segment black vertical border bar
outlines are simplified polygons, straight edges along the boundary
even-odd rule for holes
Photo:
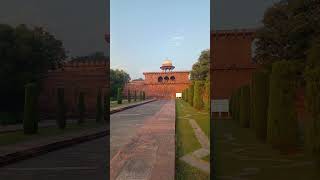
[[[107,48],[107,55],[108,60],[106,70],[107,68],[108,82],[106,96],[106,109],[107,113],[105,117],[107,119],[105,119],[107,123],[107,134],[106,143],[108,152],[106,152],[107,154],[107,160],[106,158],[107,167],[106,172],[107,170],[107,176],[109,180],[110,178],[110,145],[111,147],[110,140],[110,0],[106,0],[106,30],[105,37]]]
[[[213,74],[213,46],[212,46],[214,42],[213,36],[212,36],[214,24],[214,1],[216,0],[210,0],[210,44],[210,65],[209,69],[210,73],[210,115],[210,178],[211,180],[215,180],[216,178],[216,172],[215,155],[216,157],[215,150],[215,139],[214,122],[212,110],[212,104],[213,98],[212,100],[213,88],[213,78],[212,80]]]

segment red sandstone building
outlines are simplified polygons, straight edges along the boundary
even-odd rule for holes
[[[143,91],[146,93],[146,97],[150,97],[162,99],[173,99],[180,96],[183,90],[187,88],[191,84],[189,77],[191,71],[173,71],[174,67],[175,68],[170,60],[165,60],[160,68],[163,71],[155,72],[144,72],[145,80],[134,80],[125,85],[124,94],[127,95],[129,89],[133,95],[134,90],[138,92]]]
[[[257,66],[253,60],[253,47],[252,47],[255,37],[255,30],[222,30],[220,31],[215,31],[211,32],[211,62],[210,66],[211,76],[211,98],[212,102],[211,109],[214,114],[224,116],[228,116],[229,99],[234,90],[235,90],[242,86],[250,83],[252,74],[256,70]]]
[[[43,81],[42,86],[43,86],[41,95],[40,96],[40,110],[47,116],[55,116],[56,111],[57,107],[57,88],[64,88],[65,100],[67,111],[68,116],[73,116],[77,114],[77,107],[79,95],[80,92],[83,92],[85,97],[86,112],[89,117],[94,117],[96,109],[96,104],[98,91],[101,90],[102,94],[102,98],[108,96],[109,82],[108,78],[109,66],[109,61],[105,60],[87,60],[82,62],[76,61],[71,61],[64,64],[63,68],[56,70],[48,72],[47,77]]]

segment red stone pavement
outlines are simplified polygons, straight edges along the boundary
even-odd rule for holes
[[[173,180],[175,173],[175,100],[168,100],[154,116],[146,120],[142,127],[138,131],[136,136],[127,144],[122,148],[119,151],[112,159],[110,163],[110,180],[134,179],[145,180],[149,179],[156,180]]]

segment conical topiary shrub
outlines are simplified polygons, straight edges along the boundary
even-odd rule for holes
[[[39,114],[38,113],[38,92],[37,87],[35,83],[30,83],[25,86],[25,95],[24,114],[24,118],[23,123],[24,133],[27,134],[33,134],[37,133],[38,129]]]
[[[252,118],[254,122],[254,127],[256,134],[257,137],[262,140],[265,140],[267,135],[267,124],[268,108],[269,88],[269,75],[265,72],[259,71],[261,72],[256,72],[253,74],[252,85],[252,98],[253,96],[252,103]]]
[[[195,108],[199,110],[203,108],[204,102],[203,104],[202,96],[203,82],[199,81],[195,81],[194,88],[193,106]]]
[[[96,105],[96,122],[102,122],[103,120],[103,106],[101,94],[101,90],[99,89],[97,96]]]
[[[119,89],[118,87],[117,92],[117,102],[118,104],[122,104],[122,93],[120,92],[122,92],[120,87]]]
[[[295,84],[296,76],[297,72],[296,67],[292,62],[284,61],[281,61],[273,63],[272,68],[272,72],[270,76],[269,95],[268,115],[267,130],[267,140],[274,146],[282,148],[289,148],[297,144],[298,136],[298,127],[297,116],[295,110]]]
[[[143,100],[147,99],[146,98],[145,91],[143,91]]]
[[[188,91],[188,101],[191,106],[193,106],[193,102],[194,90],[194,85],[193,84],[189,86]]]
[[[131,93],[129,89],[128,92],[128,102],[131,103]]]
[[[85,104],[85,96],[83,92],[80,92],[79,96],[78,105],[78,114],[79,112],[78,124],[80,124],[84,123],[85,117],[85,113],[86,109]]]
[[[58,88],[57,93],[57,126],[61,129],[65,129],[66,125],[66,106],[64,98],[64,88]]]
[[[250,86],[248,85],[241,87],[240,102],[240,114],[239,118],[241,127],[248,128],[250,125],[250,106]]]
[[[185,101],[188,102],[188,98],[189,94],[188,95],[189,89],[188,87],[185,91],[185,95],[186,93],[185,97]]]
[[[137,99],[137,91],[135,89],[134,94],[134,100],[136,103]]]

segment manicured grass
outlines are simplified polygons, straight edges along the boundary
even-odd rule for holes
[[[214,153],[216,160],[215,164],[216,170],[216,178],[219,179],[223,176],[227,176],[235,179],[239,178],[256,180],[257,179],[261,180],[280,179],[300,180],[304,179],[313,180],[320,179],[320,168],[317,168],[314,162],[311,158],[304,154],[303,147],[298,153],[292,154],[283,154],[278,150],[273,148],[268,144],[262,142],[257,139],[252,129],[240,128],[238,124],[231,120],[216,120],[214,121],[215,140]]]
[[[124,105],[132,104],[133,103],[139,102],[142,100],[137,99],[137,101],[134,101],[134,99],[131,100],[131,103],[129,103],[127,99],[123,99],[122,104],[118,104],[117,101],[110,101],[110,108],[113,108],[118,107]]]
[[[183,118],[186,114],[190,114],[193,118],[197,117],[197,113],[196,110],[189,106],[188,104],[181,100],[177,100],[176,103],[176,179],[179,180],[191,179],[200,180],[209,179],[209,175],[202,171],[189,165],[181,160],[179,158],[200,148],[202,147],[196,138],[193,130],[188,121],[188,120]]]
[[[81,125],[75,124],[68,124],[65,130],[62,130],[56,127],[39,128],[39,130],[37,134],[31,135],[26,135],[21,131],[6,133],[0,134],[0,146],[3,146],[17,143],[24,142],[37,139],[43,139],[49,137],[55,136],[59,136],[65,134],[71,133],[83,130],[100,127],[104,125],[104,123],[96,123],[95,121],[91,121],[89,122],[85,122],[85,123]]]

